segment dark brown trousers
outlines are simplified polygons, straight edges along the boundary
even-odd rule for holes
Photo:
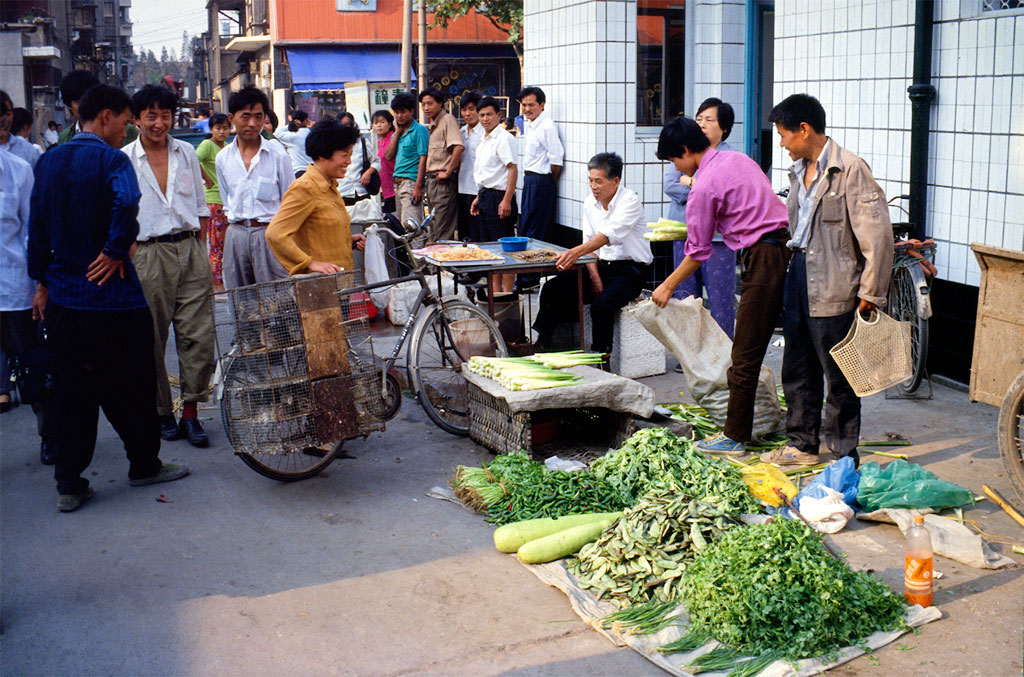
[[[760,368],[782,308],[782,300],[787,268],[792,252],[784,245],[788,236],[783,232],[777,237],[769,236],[739,253],[741,268],[741,294],[736,316],[735,336],[732,351],[732,365],[726,374],[730,393],[724,433],[729,439],[745,443],[751,440],[753,415]]]

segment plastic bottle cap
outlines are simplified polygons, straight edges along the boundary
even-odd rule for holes
[[[919,514],[914,516],[914,523],[917,524],[923,524],[924,522],[924,516]]]

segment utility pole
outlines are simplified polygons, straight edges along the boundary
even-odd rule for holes
[[[401,65],[401,82],[404,89],[408,91],[411,87],[410,77],[412,65],[412,24],[413,0],[404,0],[403,11],[403,25],[402,42]]]
[[[419,48],[418,71],[418,78],[417,87],[420,92],[424,91],[427,86],[427,46],[426,33],[427,29],[426,24],[426,0],[419,0],[419,23],[418,40]],[[421,123],[426,123],[426,118],[421,108],[419,116]]]

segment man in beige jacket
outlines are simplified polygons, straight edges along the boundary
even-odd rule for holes
[[[860,428],[860,401],[828,351],[848,333],[857,312],[867,313],[885,304],[893,260],[893,234],[885,197],[865,161],[845,149],[825,134],[825,112],[819,101],[806,93],[789,96],[770,111],[769,118],[780,135],[780,144],[796,163],[790,168],[789,221],[792,238],[787,245],[794,251],[785,282],[783,320],[785,346],[781,378],[787,403],[787,433],[791,446],[762,455],[762,460],[783,465],[810,465],[818,462],[819,434],[822,424],[823,379],[828,385],[824,422],[825,443],[837,458],[851,456],[859,466],[857,450]]]

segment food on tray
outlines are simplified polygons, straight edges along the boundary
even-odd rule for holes
[[[505,252],[508,256],[524,262],[540,262],[558,259],[559,253],[551,249],[543,248],[541,249],[535,249],[513,252]]]
[[[426,256],[432,256],[437,253],[443,252],[453,248],[453,246],[448,244],[435,244],[412,250],[414,254]]]
[[[437,251],[430,254],[431,258],[441,262],[481,261],[490,260],[502,260],[501,256],[477,247],[454,247],[441,251]]]

